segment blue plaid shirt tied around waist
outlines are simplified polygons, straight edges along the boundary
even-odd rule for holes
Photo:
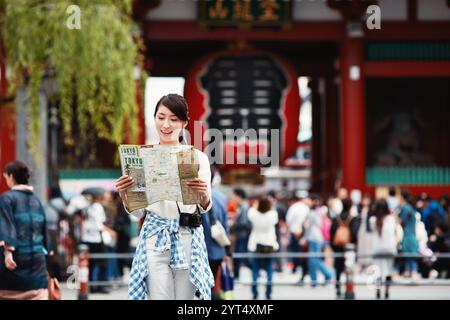
[[[153,251],[164,252],[170,246],[170,261],[169,266],[175,270],[187,270],[189,266],[186,261],[181,240],[180,228],[178,219],[166,219],[156,215],[148,211],[145,220],[141,230],[138,243],[132,265],[128,289],[128,300],[143,300],[148,298],[148,290],[147,285],[148,269],[146,247],[146,239],[154,235],[157,235]],[[191,228],[192,238],[190,280],[200,294],[200,299],[207,300],[211,299],[211,288],[214,287],[214,279],[208,261],[206,246],[204,241],[203,228],[201,226],[197,228]]]

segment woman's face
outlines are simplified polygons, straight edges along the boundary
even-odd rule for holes
[[[179,136],[182,129],[187,126],[187,121],[182,121],[168,109],[168,108],[161,104],[159,107],[155,117],[155,121],[156,127],[160,140],[160,144],[179,144]]]

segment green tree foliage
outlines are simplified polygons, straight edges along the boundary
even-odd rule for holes
[[[134,67],[142,64],[141,48],[143,44],[138,36],[138,29],[131,17],[131,0],[0,0],[1,23],[2,34],[7,54],[7,62],[10,72],[10,89],[14,91],[17,86],[28,86],[30,97],[28,123],[31,141],[38,141],[41,124],[39,120],[39,93],[43,78],[49,74],[55,77],[57,85],[57,93],[56,98],[59,103],[59,115],[62,121],[65,145],[80,148],[95,137],[102,138],[117,143],[123,142],[125,119],[132,142],[137,137],[136,104],[135,97],[136,85],[133,73]],[[69,28],[68,23],[77,17],[68,9],[72,4],[79,7],[80,28]],[[30,143],[30,147],[34,155],[39,153],[36,143]],[[74,141],[74,126],[77,126],[77,134]]]

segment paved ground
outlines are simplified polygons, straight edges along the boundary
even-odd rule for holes
[[[277,300],[336,300],[334,288],[332,285],[313,288],[309,285],[309,280],[307,276],[305,286],[295,284],[299,277],[299,274],[294,275],[287,271],[283,273],[275,273],[273,281],[277,283],[273,288],[273,292],[272,299]],[[417,283],[428,283],[428,285],[420,285],[412,283],[409,279],[398,279],[397,281],[402,285],[391,287],[390,299],[395,300],[399,299],[404,300],[429,299],[438,300],[450,300],[450,282],[434,280],[435,285],[429,285],[431,280],[422,280]],[[250,270],[242,267],[241,274],[241,281],[235,283],[234,298],[237,300],[248,300],[252,298],[251,289],[251,277]],[[356,285],[354,291],[356,299],[365,300],[375,299],[375,289],[367,277],[360,275],[355,278]],[[89,294],[89,300],[122,300],[126,299],[127,293],[126,286],[115,287],[109,294]],[[63,284],[62,298],[66,300],[73,300],[77,299],[77,291],[69,289],[66,284]],[[260,298],[263,299],[265,290],[264,279],[261,279],[259,287]]]

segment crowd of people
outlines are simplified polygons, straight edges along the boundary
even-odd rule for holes
[[[48,275],[62,281],[69,277],[68,268],[74,261],[79,245],[83,244],[87,246],[90,253],[123,253],[132,254],[139,231],[139,220],[125,212],[120,198],[116,191],[108,191],[102,188],[88,188],[83,194],[66,200],[59,187],[51,188],[50,199],[45,206],[33,192],[33,187],[29,185],[30,171],[24,163],[15,160],[5,168],[4,175],[11,190],[0,195],[0,247],[2,262],[0,266],[0,298],[24,297],[39,298],[46,296],[47,279]],[[119,280],[131,265],[131,258],[114,258],[110,259],[89,259],[89,280],[93,282]],[[108,286],[96,285],[90,287],[91,292],[109,293]]]
[[[292,258],[287,265],[294,274],[301,269],[299,284],[304,284],[308,275],[312,287],[318,286],[318,273],[323,274],[324,284],[335,283],[337,297],[342,297],[341,277],[345,270],[344,258],[340,255],[333,258],[325,258],[318,253],[343,253],[350,243],[356,248],[358,273],[375,266],[379,272],[377,281],[386,283],[384,297],[389,298],[389,286],[394,277],[402,276],[413,279],[435,277],[450,278],[450,259],[436,257],[435,253],[450,253],[449,219],[450,215],[448,194],[438,199],[433,199],[425,193],[414,197],[406,191],[399,191],[392,186],[387,197],[374,200],[370,195],[362,195],[358,190],[354,190],[349,194],[343,187],[337,191],[336,195],[325,200],[320,195],[301,191],[296,192],[292,199],[278,199],[273,191],[259,198],[246,199],[245,192],[239,188],[234,190],[229,206],[235,213],[231,213],[230,225],[234,244],[234,252],[257,252],[255,241],[272,247],[272,252],[311,253],[307,258]],[[253,297],[257,298],[256,286],[259,269],[264,268],[267,274],[267,283],[266,298],[270,299],[271,293],[273,271],[280,271],[284,267],[280,258],[246,259],[234,259],[234,279],[239,279],[241,266],[252,269],[253,281]],[[376,296],[381,297],[380,286],[377,286]],[[271,208],[267,209],[266,201],[271,201]]]
[[[49,269],[52,274],[61,280],[67,278],[67,267],[72,263],[79,246],[83,244],[87,246],[89,253],[132,254],[135,248],[139,230],[139,220],[125,211],[117,191],[108,191],[102,188],[86,188],[81,195],[65,200],[59,188],[52,190],[52,198],[45,207],[48,233],[52,235],[51,243],[56,254],[49,261]],[[105,259],[94,258],[89,260],[89,282],[105,282],[120,281],[124,275],[131,267],[132,258],[116,258],[112,256]],[[110,285],[92,285],[89,290],[93,293],[110,293]]]
[[[320,253],[343,253],[351,243],[356,250],[359,273],[375,265],[380,271],[379,280],[386,283],[385,297],[389,297],[389,284],[396,276],[409,277],[413,279],[435,277],[450,278],[450,259],[438,259],[434,253],[450,253],[449,217],[450,213],[448,194],[434,200],[425,193],[413,198],[408,192],[391,187],[387,197],[375,200],[354,189],[350,194],[344,189],[339,189],[334,196],[324,200],[320,195],[298,190],[291,199],[279,198],[274,191],[249,198],[243,188],[235,188],[228,198],[219,189],[220,183],[215,182],[212,174],[212,206],[208,213],[201,216],[209,263],[214,278],[218,280],[224,261],[232,272],[235,281],[240,279],[242,268],[250,268],[252,276],[252,294],[254,299],[258,298],[258,282],[261,270],[265,271],[267,281],[265,299],[272,299],[274,272],[288,271],[297,274],[300,269],[299,284],[304,285],[307,276],[312,287],[322,284],[334,283],[337,297],[342,295],[342,275],[346,270],[343,256],[323,257]],[[0,297],[38,298],[43,295],[47,276],[44,265],[48,263],[48,272],[63,281],[66,277],[67,268],[72,262],[79,244],[87,245],[90,253],[134,253],[142,221],[127,212],[118,193],[100,188],[89,188],[80,195],[68,200],[64,198],[59,188],[52,188],[50,201],[44,207],[28,185],[29,171],[24,164],[16,161],[5,168],[4,175],[11,190],[0,196],[2,266],[13,273],[0,272],[1,275],[25,272],[24,282],[18,284],[9,278],[1,278]],[[90,282],[118,280],[131,268],[131,258],[113,258],[106,259],[92,259],[89,264]],[[219,244],[212,233],[212,224],[221,223],[230,241],[227,245]],[[309,257],[293,258],[273,258],[264,254],[275,252],[311,253]],[[91,292],[108,293],[108,285],[91,286]],[[256,253],[259,257],[232,257],[237,254]],[[213,288],[212,299],[220,299],[220,289]],[[31,214],[31,221],[16,218],[24,214]],[[410,254],[406,258],[397,257],[397,253]],[[319,283],[319,274],[323,275],[324,283]],[[13,228],[11,224],[15,218],[17,225]],[[378,288],[377,298],[382,294]],[[31,238],[27,230],[32,230]]]

